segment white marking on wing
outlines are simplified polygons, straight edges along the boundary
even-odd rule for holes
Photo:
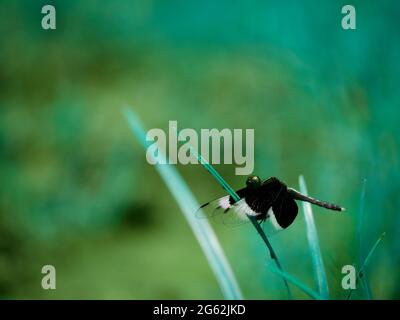
[[[227,196],[220,198],[218,202],[219,207],[220,207],[225,210],[231,207],[231,205],[229,201],[230,196]]]
[[[283,229],[278,223],[276,219],[276,218],[271,206],[271,208],[268,210],[267,217],[268,217],[267,221],[270,222],[270,223],[275,230],[279,231]]]
[[[241,220],[245,220],[247,219],[247,215],[250,216],[255,216],[259,215],[259,214],[253,211],[247,204],[244,199],[242,199],[236,203],[233,207],[238,216]]]

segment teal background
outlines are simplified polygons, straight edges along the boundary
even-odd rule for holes
[[[347,208],[346,214],[338,214],[313,207],[332,298],[343,299],[347,293],[340,287],[342,265],[357,263],[355,232],[363,180],[367,179],[361,251],[365,255],[383,231],[387,235],[372,258],[368,271],[373,297],[377,299],[399,299],[400,271],[399,160],[400,116],[398,86],[400,82],[400,7],[397,1],[351,1],[357,11],[357,30],[342,30],[341,25],[343,1],[198,1],[70,1],[1,1],[0,11],[0,296],[4,298],[153,299],[204,299],[223,298],[200,248],[172,197],[130,132],[121,110],[124,105],[132,106],[147,128],[168,129],[168,120],[177,120],[179,128],[255,128],[255,173],[263,177],[276,176],[297,189],[299,174],[305,175],[309,193],[315,197],[341,204]],[[286,295],[281,279],[266,268],[270,261],[260,240],[250,225],[233,228],[214,225],[246,299],[285,299]],[[286,271],[313,287],[312,267],[306,239],[304,219],[301,213],[293,226],[270,239]],[[201,204],[225,193],[201,166],[179,166],[177,166]],[[41,288],[41,267],[50,263],[57,268],[57,290],[47,292]],[[41,7],[52,3],[57,9],[57,30],[47,32],[41,28]],[[242,188],[246,177],[235,176],[233,165],[216,165],[217,169],[234,188]],[[295,298],[308,298],[294,287]],[[355,298],[364,298],[361,289]]]

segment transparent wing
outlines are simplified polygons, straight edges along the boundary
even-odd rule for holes
[[[245,224],[249,222],[248,218],[244,214],[242,206],[239,205],[242,200],[235,204],[232,200],[230,201],[230,196],[224,196],[208,203],[200,208],[196,213],[196,218],[207,218],[216,223],[225,225],[230,226],[237,226]]]

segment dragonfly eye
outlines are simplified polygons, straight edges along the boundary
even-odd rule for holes
[[[254,189],[260,186],[261,186],[261,179],[257,176],[249,176],[246,181],[247,188],[248,187]]]

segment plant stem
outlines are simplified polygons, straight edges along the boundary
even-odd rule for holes
[[[325,299],[329,299],[329,292],[327,278],[320,248],[319,243],[317,231],[314,221],[311,204],[307,202],[303,202],[303,208],[305,220],[307,228],[307,237],[310,249],[311,256],[319,293]],[[302,174],[299,178],[300,192],[307,195],[307,190],[305,180]]]
[[[362,245],[362,227],[363,223],[364,209],[366,189],[366,179],[364,179],[360,198],[360,206],[357,218],[357,232],[356,236],[357,242],[358,266],[361,268],[362,264],[363,256],[364,251]],[[361,279],[366,296],[368,300],[372,300],[372,295],[368,280],[367,273],[365,272],[363,277]]]
[[[296,286],[312,298],[316,300],[324,300],[319,294],[301,282],[296,278],[285,272],[280,269],[275,268],[271,266],[269,268],[275,273],[283,277]]]
[[[211,164],[210,164],[192,147],[190,147],[190,152],[195,156],[196,156],[199,161],[206,169],[218,182],[228,193],[234,200],[236,202],[240,201],[240,197],[236,193],[222,177],[214,168]],[[275,262],[279,270],[283,271],[282,267],[276,254],[273,248],[263,230],[260,226],[255,217],[249,216],[248,217],[256,229],[258,233],[267,247],[269,251],[271,257]],[[292,298],[291,292],[286,278],[282,276],[288,295],[289,299],[293,299]]]
[[[383,232],[371,249],[363,263],[358,274],[357,273],[357,278],[356,283],[358,283],[358,280],[363,278],[364,274],[365,271],[373,254],[385,236],[385,232]],[[353,291],[355,290],[351,289],[347,297],[347,299],[350,299]]]
[[[212,271],[213,271],[225,299],[241,300],[243,297],[233,272],[225,256],[221,246],[215,234],[207,220],[203,219],[196,219],[193,215],[193,211],[200,206],[187,185],[183,180],[176,168],[170,165],[156,165],[155,167],[182,211],[184,216],[188,222],[207,260]],[[125,115],[133,134],[137,138],[144,148],[148,148],[148,143],[146,139],[146,133],[137,117],[131,109],[126,109]],[[165,154],[161,156],[165,159]]]

